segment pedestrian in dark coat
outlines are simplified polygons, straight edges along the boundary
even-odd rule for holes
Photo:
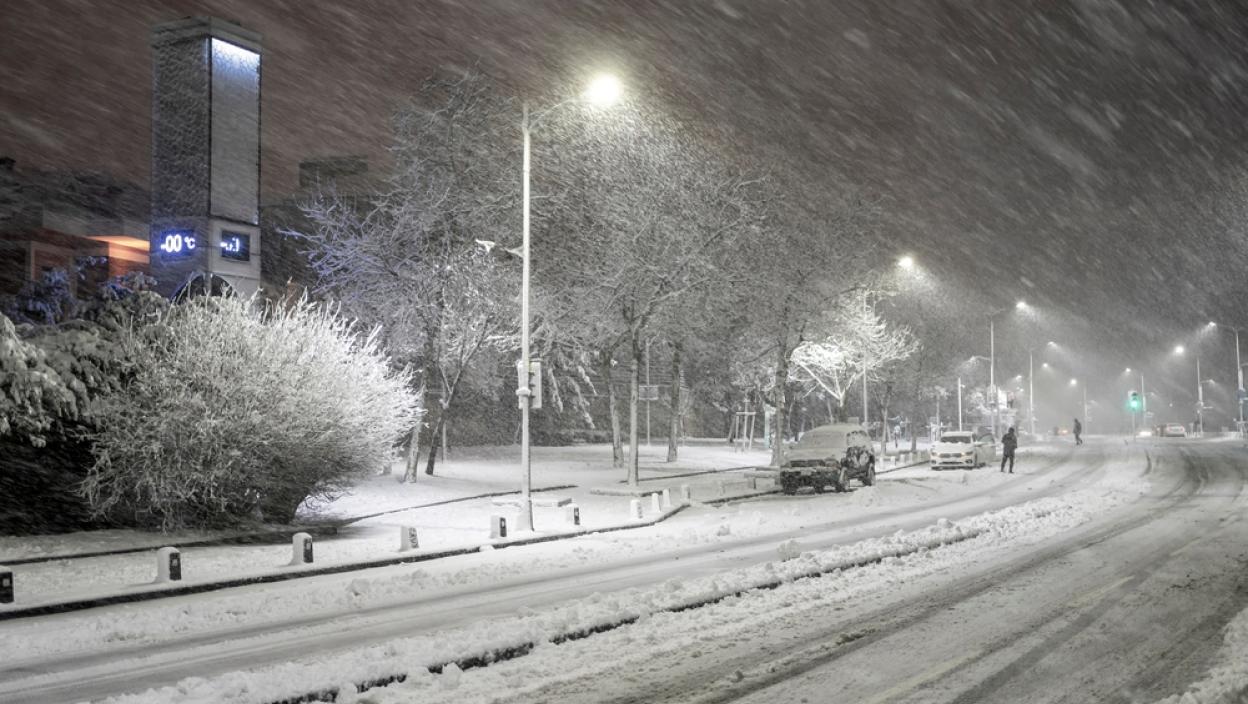
[[[1082,430],[1082,426],[1079,420],[1076,417],[1073,421],[1073,432],[1077,445],[1082,445],[1083,443],[1081,437]]]
[[[1001,466],[1001,471],[1005,473],[1007,459],[1009,464],[1009,473],[1013,473],[1015,457],[1015,451],[1017,447],[1017,436],[1015,428],[1011,426],[1005,434],[1002,439],[1003,450]]]

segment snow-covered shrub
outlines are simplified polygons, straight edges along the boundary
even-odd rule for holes
[[[394,443],[410,430],[419,413],[408,372],[394,370],[374,335],[364,333],[332,310],[305,300],[288,307],[265,307],[256,302],[229,297],[197,299],[169,310],[160,323],[137,329],[126,341],[138,363],[126,385],[92,403],[99,430],[93,435],[95,460],[83,490],[97,512],[166,528],[236,522],[261,512],[266,520],[289,521],[302,501],[334,496],[365,474],[381,469],[390,459]]]
[[[64,379],[47,363],[46,352],[19,337],[15,326],[6,316],[0,316],[0,436],[14,434],[36,446],[42,446],[45,441],[44,433],[51,429],[58,418],[65,416],[74,417],[78,412],[77,399]]]
[[[0,327],[0,534],[19,534],[68,531],[92,526],[94,520],[77,488],[94,461],[86,437],[94,426],[90,400],[102,393],[118,389],[134,365],[122,340],[128,330],[159,319],[169,302],[152,293],[128,291],[124,297],[93,301],[76,310],[85,317],[66,320],[54,325],[13,325],[1,315]]]

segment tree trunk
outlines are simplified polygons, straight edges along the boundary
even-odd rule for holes
[[[439,441],[444,427],[447,410],[447,404],[445,401],[439,404],[439,410],[436,425],[432,426],[432,431],[430,437],[429,449],[426,463],[425,474],[432,476],[434,473],[434,469],[439,447]]]
[[[634,487],[638,485],[639,477],[639,448],[638,417],[640,370],[643,363],[643,352],[637,335],[633,335],[631,341],[631,352],[629,398],[629,448],[630,456],[628,460],[628,484]]]
[[[779,467],[782,462],[783,442],[783,433],[780,429],[784,427],[786,422],[785,413],[786,390],[789,360],[789,350],[783,338],[777,348],[777,355],[773,399],[773,403],[775,407],[775,429],[770,462],[771,466]]]
[[[622,434],[617,401],[613,384],[611,380],[612,364],[612,356],[610,351],[600,352],[599,358],[607,392],[612,442],[612,466],[616,468],[622,468],[624,464],[622,442]]]
[[[681,354],[681,347],[678,343],[673,346],[672,373],[672,383],[670,396],[669,435],[666,462],[675,462],[678,457],[678,439],[680,431],[681,413],[681,393],[680,388],[682,359]]]
[[[409,483],[415,483],[418,477],[420,438],[423,423],[419,422],[412,428],[403,481]]]

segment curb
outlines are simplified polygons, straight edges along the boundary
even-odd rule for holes
[[[274,573],[180,586],[164,589],[124,594],[119,594],[19,608],[0,610],[0,621],[77,611],[109,605],[138,602],[215,591],[247,585],[271,583],[324,575],[341,573],[373,568],[420,562],[480,552],[483,547],[498,549],[560,540],[600,533],[606,533],[652,526],[662,522],[686,509],[689,505],[679,505],[661,514],[653,520],[591,529],[586,528],[573,532],[543,535],[422,554],[348,563],[283,573]]]

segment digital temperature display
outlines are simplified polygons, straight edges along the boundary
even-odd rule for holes
[[[250,235],[229,231],[222,231],[220,241],[220,254],[222,258],[238,261],[250,261]]]
[[[172,231],[164,233],[160,236],[157,246],[166,258],[185,258],[194,254],[197,246],[197,239],[194,231],[187,230],[185,231]]]

